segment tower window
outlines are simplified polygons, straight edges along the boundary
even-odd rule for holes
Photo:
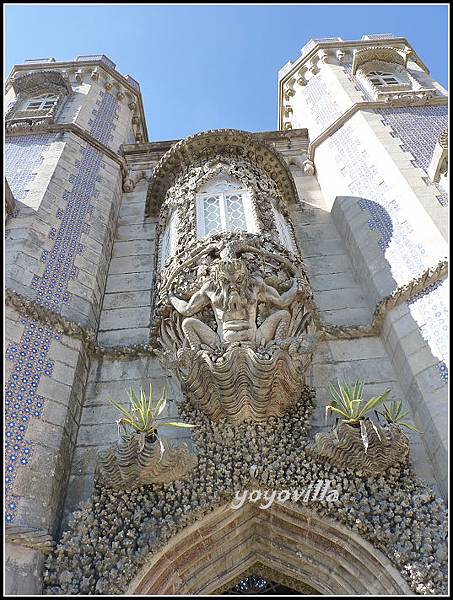
[[[257,232],[249,192],[237,182],[233,182],[225,179],[209,182],[197,196],[197,233],[199,237],[222,231],[242,231]]]
[[[42,96],[34,97],[27,102],[26,106],[26,110],[43,110],[52,108],[58,100],[57,96],[53,95],[44,95]]]
[[[371,71],[368,73],[368,77],[372,83],[376,86],[398,85],[400,82],[395,76],[394,74],[386,72],[378,71]]]

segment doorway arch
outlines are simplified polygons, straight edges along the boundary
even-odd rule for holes
[[[399,595],[412,593],[408,585],[387,557],[365,540],[339,523],[319,515],[305,507],[287,503],[274,503],[269,509],[261,510],[254,504],[248,503],[238,510],[233,510],[228,504],[216,509],[175,536],[163,549],[151,556],[130,584],[127,594],[150,595],[191,595],[212,594],[237,580],[258,562],[292,580],[306,584],[323,594],[355,595],[372,594]]]

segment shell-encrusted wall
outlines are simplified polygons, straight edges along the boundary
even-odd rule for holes
[[[317,461],[309,446],[307,436],[310,412],[314,397],[313,389],[305,388],[300,399],[280,418],[271,417],[263,424],[251,422],[235,425],[223,420],[216,423],[186,400],[179,407],[179,414],[183,419],[196,425],[192,435],[198,447],[197,465],[188,480],[156,485],[148,485],[129,491],[108,489],[97,485],[90,499],[82,504],[74,514],[67,530],[48,559],[44,577],[47,594],[124,594],[131,580],[150,555],[163,547],[172,536],[207,513],[234,498],[236,492],[258,488],[270,490],[302,489],[321,479],[328,479],[339,494],[338,501],[329,503],[325,499],[310,505],[318,513],[344,524],[384,553],[407,581],[416,594],[441,594],[447,592],[447,528],[445,507],[425,483],[418,481],[409,465],[389,468],[383,475],[362,475]]]

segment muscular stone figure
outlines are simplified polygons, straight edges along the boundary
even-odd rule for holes
[[[251,277],[244,260],[239,259],[219,260],[215,266],[213,276],[187,302],[174,296],[170,296],[171,303],[182,316],[186,317],[182,323],[182,329],[192,349],[198,349],[203,346],[218,347],[221,343],[248,342],[264,345],[271,340],[286,337],[290,320],[290,313],[286,309],[301,292],[303,288],[297,279],[289,290],[281,295],[272,287],[266,284],[261,277]],[[191,316],[210,303],[212,306],[217,324],[217,333],[200,320]],[[264,302],[280,309],[274,312],[257,328],[256,321],[258,302]]]

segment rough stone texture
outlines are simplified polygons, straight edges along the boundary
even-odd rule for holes
[[[23,596],[33,595],[42,593],[42,571],[45,559],[45,555],[38,551],[13,544],[5,544],[5,551],[6,556],[5,565],[5,591],[6,595]]]
[[[425,155],[435,128],[426,128],[413,156],[403,144],[412,131],[397,104],[380,113],[362,109],[326,135],[326,129],[355,103],[370,101],[367,91],[351,73],[352,45],[338,40],[327,48],[310,41],[300,59],[282,71],[281,131],[250,134],[231,131],[201,133],[186,140],[147,143],[141,101],[107,59],[52,65],[52,70],[66,70],[72,92],[55,117],[58,127],[71,124],[86,132],[37,128],[6,135],[14,147],[7,179],[17,203],[6,224],[6,283],[17,302],[6,307],[7,379],[12,384],[29,336],[45,355],[47,373],[33,370],[40,403],[26,428],[26,440],[33,443],[33,455],[24,454],[13,482],[20,494],[7,565],[7,590],[14,594],[40,593],[43,555],[27,545],[31,540],[60,539],[60,532],[70,526],[48,563],[47,592],[120,593],[142,589],[146,593],[215,592],[209,581],[226,581],[229,572],[239,576],[260,555],[289,576],[327,582],[324,593],[407,593],[402,577],[416,594],[445,591],[445,510],[427,483],[444,493],[447,486],[447,435],[446,360],[439,321],[445,318],[444,283],[420,289],[420,297],[387,306],[378,329],[371,327],[376,304],[414,282],[445,257],[446,210],[424,167],[411,162]],[[261,425],[213,423],[185,402],[178,380],[164,371],[152,353],[157,341],[150,331],[161,274],[158,267],[159,241],[165,230],[168,200],[192,167],[198,174],[175,200],[190,209],[197,188],[219,168],[237,176],[244,185],[263,184],[256,211],[264,227],[274,228],[269,196],[292,226],[313,294],[314,310],[328,335],[317,346],[305,380],[316,389],[315,409],[308,423],[307,403],[298,403],[288,414]],[[361,376],[370,395],[391,389],[391,398],[404,398],[422,435],[410,434],[410,464],[374,477],[359,476],[316,461],[307,446],[317,433],[328,430],[322,414],[329,399],[328,384],[342,378],[352,381]],[[165,383],[169,391],[168,416],[197,420],[193,439],[189,431],[169,432],[169,439],[201,450],[192,480],[112,492],[94,485],[96,455],[117,441],[116,412],[108,398],[126,402],[128,385],[146,387],[151,381],[158,393]],[[300,485],[317,478],[331,478],[343,493],[337,506],[318,505],[305,524],[303,510],[248,511],[222,521],[225,505],[239,487]],[[47,306],[39,286],[52,282],[45,279],[62,223],[75,250],[70,266],[58,271],[66,293],[59,306]],[[191,522],[216,562],[203,570],[195,561],[207,558],[195,541],[174,542]],[[409,73],[421,86],[445,92],[410,55],[407,62]],[[340,579],[346,561],[342,543],[364,563],[349,583]],[[178,253],[195,239],[195,210],[180,213],[188,229],[179,241]],[[50,309],[59,317],[48,322],[32,303],[23,314],[20,298]],[[8,86],[6,110],[20,109],[14,89]],[[50,327],[48,343],[30,331],[30,325]],[[227,159],[221,168],[211,162],[220,147]],[[145,216],[148,208],[164,205],[160,218]],[[49,69],[49,65],[23,65],[18,71]],[[85,177],[91,182],[86,194],[79,192]],[[241,169],[230,159],[242,151]],[[237,534],[220,543],[223,530]],[[417,112],[436,116],[437,108]],[[425,100],[435,106],[442,98]],[[45,291],[55,301],[53,287]],[[327,530],[317,523],[327,518]],[[299,557],[294,538],[303,549]]]
[[[145,486],[131,492],[117,492],[97,486],[89,500],[85,501],[73,515],[67,531],[48,560],[45,572],[45,583],[49,594],[76,594],[85,593],[124,594],[131,580],[149,557],[164,547],[175,534],[204,515],[232,499],[236,490],[259,489],[306,489],[310,482],[329,479],[339,494],[338,502],[328,503],[325,499],[314,505],[316,513],[336,520],[366,539],[390,559],[415,593],[446,593],[446,517],[443,502],[435,497],[426,485],[415,477],[410,467],[390,468],[384,475],[367,477],[317,462],[307,447],[307,436],[313,392],[306,388],[297,406],[280,419],[271,417],[266,424],[244,424],[236,426],[224,422],[214,423],[201,413],[193,409],[186,400],[178,409],[184,419],[198,426],[192,431],[198,450],[198,465],[190,481],[159,486]],[[163,582],[153,589],[156,594],[162,590]]]

